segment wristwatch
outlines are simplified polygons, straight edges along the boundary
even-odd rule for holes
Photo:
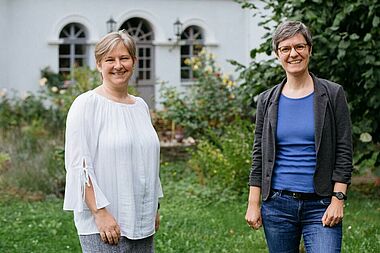
[[[333,192],[332,196],[335,196],[337,199],[342,200],[347,200],[347,196],[342,192]]]

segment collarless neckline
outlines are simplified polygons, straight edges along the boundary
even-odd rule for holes
[[[94,96],[101,98],[103,100],[112,104],[123,106],[126,106],[131,107],[136,105],[139,98],[133,95],[129,94],[129,96],[131,96],[134,101],[135,102],[130,104],[128,103],[124,103],[115,101],[98,93],[94,90],[90,90],[91,93],[94,94],[96,95]]]
[[[302,97],[296,98],[292,98],[287,96],[282,93],[281,92],[281,96],[287,99],[292,100],[299,100],[306,99],[311,96],[314,95],[315,92],[313,90],[311,93],[306,95]]]

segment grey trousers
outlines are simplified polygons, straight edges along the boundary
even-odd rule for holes
[[[122,236],[118,244],[114,245],[107,244],[102,241],[99,234],[93,234],[89,235],[79,235],[79,238],[83,253],[154,253],[154,240],[153,235],[149,237],[137,240],[132,240]]]

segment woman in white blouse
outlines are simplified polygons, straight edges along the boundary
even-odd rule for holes
[[[154,252],[153,235],[159,226],[158,199],[163,196],[159,175],[159,158],[160,150],[158,137],[152,125],[148,107],[142,98],[128,94],[128,84],[136,63],[136,48],[133,38],[123,30],[108,34],[100,40],[95,49],[95,55],[97,67],[102,77],[102,84],[96,88],[78,96],[73,103],[69,111],[66,124],[65,165],[67,171],[64,210],[74,210],[74,219],[83,252]]]

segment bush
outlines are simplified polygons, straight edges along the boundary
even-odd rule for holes
[[[205,129],[210,128],[216,131],[234,120],[238,116],[242,117],[242,110],[237,93],[238,87],[231,77],[222,74],[220,70],[215,63],[214,55],[202,50],[197,57],[185,60],[192,68],[196,77],[193,84],[186,93],[182,92],[178,92],[175,88],[162,86],[161,95],[163,99],[164,110],[161,114],[163,118],[170,121],[174,121],[178,125],[184,127],[187,134],[197,137],[201,136],[205,134]]]
[[[0,182],[2,187],[16,187],[31,191],[38,191],[47,194],[54,194],[59,196],[63,194],[65,180],[64,157],[64,139],[65,121],[70,105],[78,95],[97,86],[101,83],[98,72],[85,67],[74,69],[73,81],[66,81],[57,74],[52,72],[47,68],[41,71],[40,89],[36,94],[28,93],[20,97],[16,92],[11,95],[4,92],[0,93],[0,135],[1,139],[0,154],[6,154],[9,158],[7,163],[0,161],[0,167],[4,167]]]
[[[48,163],[51,158],[52,150],[63,142],[63,136],[58,135],[54,138],[44,135],[37,137],[31,134],[46,130],[37,124],[32,126],[33,130],[25,136],[16,131],[8,133],[2,136],[2,144],[0,148],[0,153],[7,154],[8,158],[7,166],[1,175],[0,188],[16,188],[23,189],[27,191],[39,192],[47,194],[53,194],[58,193],[55,177],[52,176],[49,172],[49,165]],[[56,166],[53,174],[58,175],[64,173],[64,167]]]
[[[210,128],[208,135],[212,139],[204,139],[198,142],[196,150],[191,151],[191,158],[188,163],[191,168],[195,171],[200,184],[212,186],[211,188],[217,189],[220,193],[225,192],[241,193],[245,192],[247,188],[248,178],[251,162],[251,153],[253,142],[253,135],[254,129],[253,124],[248,121],[238,120],[232,124],[224,128],[222,136],[217,134]]]

